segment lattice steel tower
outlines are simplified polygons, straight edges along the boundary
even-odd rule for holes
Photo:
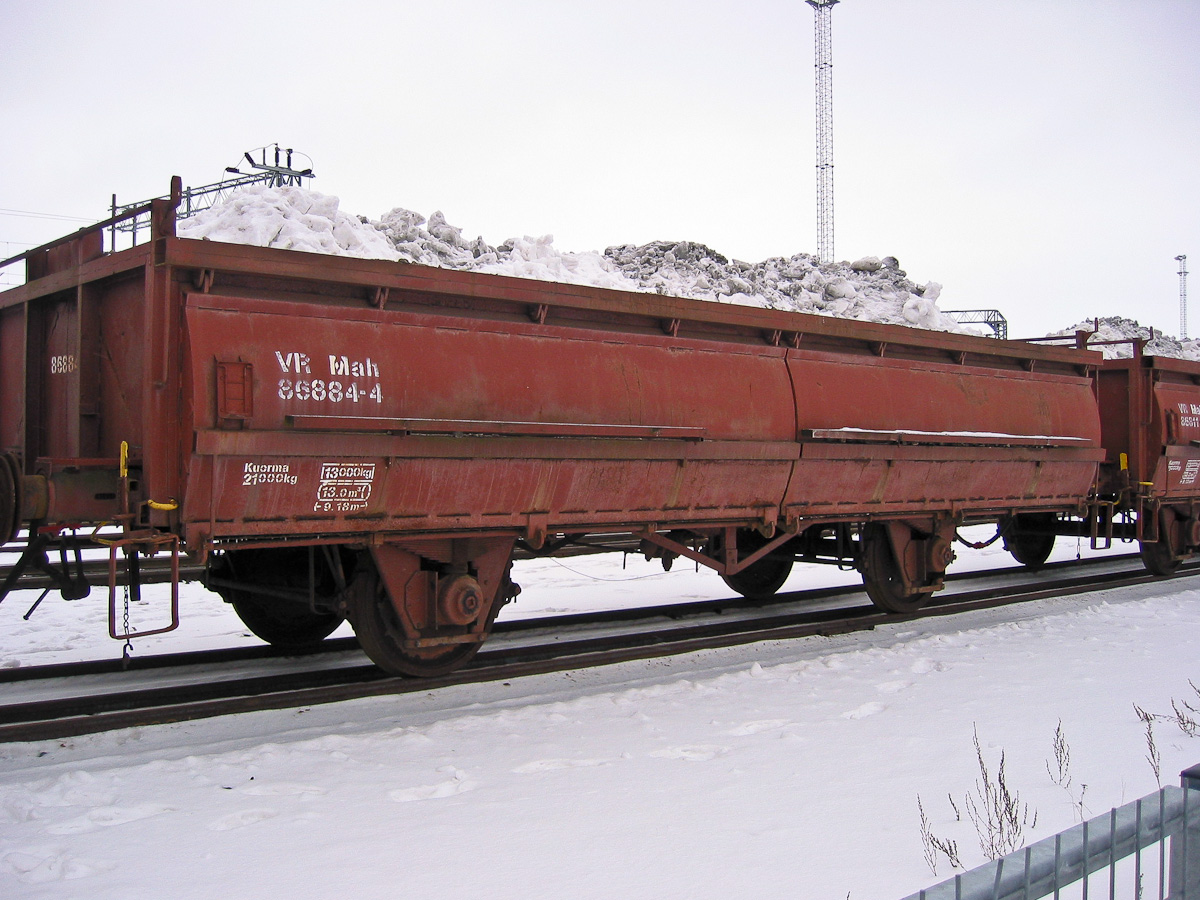
[[[831,8],[840,0],[805,0],[815,11],[816,124],[817,214],[817,253],[819,262],[834,262],[834,206],[832,61]]]
[[[1178,273],[1180,277],[1180,339],[1187,339],[1187,283],[1186,254],[1175,257],[1175,260],[1180,263],[1180,268]]]

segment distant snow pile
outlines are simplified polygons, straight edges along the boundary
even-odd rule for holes
[[[621,245],[598,252],[570,253],[555,249],[552,236],[511,238],[494,247],[480,237],[466,239],[461,228],[449,224],[440,210],[429,217],[398,207],[375,222],[340,212],[338,199],[296,187],[272,188],[260,185],[239,190],[228,200],[179,223],[178,232],[182,237],[387,260],[632,291],[651,292],[948,331],[965,331],[936,306],[942,286],[933,281],[922,286],[908,279],[895,258],[868,257],[852,263],[818,264],[809,254],[773,258],[754,264],[730,260],[700,243],[659,241],[639,246]]]
[[[1091,348],[1101,351],[1106,358],[1130,358],[1133,353],[1132,340],[1139,339],[1147,341],[1143,351],[1146,355],[1173,357],[1192,360],[1200,360],[1200,342],[1193,340],[1181,340],[1151,328],[1139,325],[1136,321],[1121,317],[1105,317],[1084,321],[1071,328],[1056,333],[1064,335],[1072,335],[1078,331],[1096,332],[1090,340],[1091,344],[1102,344]],[[1108,341],[1122,342],[1113,344],[1102,343]]]

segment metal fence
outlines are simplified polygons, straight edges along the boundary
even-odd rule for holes
[[[1181,787],[1169,787],[1063,832],[905,898],[909,900],[1036,900],[1040,898],[1139,900],[1200,900],[1200,765],[1182,772]]]

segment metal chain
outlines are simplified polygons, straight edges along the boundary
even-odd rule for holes
[[[130,633],[130,592],[129,585],[127,582],[124,587],[123,632],[126,637],[124,646],[122,650],[122,658],[123,662],[127,663],[131,656],[133,648],[131,641],[128,636]]]

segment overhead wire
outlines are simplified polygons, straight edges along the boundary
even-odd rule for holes
[[[93,218],[89,218],[50,213],[41,213],[32,211],[20,210],[5,208],[0,208],[0,214],[21,217],[37,218],[53,220],[62,220],[92,223],[100,220]]]

